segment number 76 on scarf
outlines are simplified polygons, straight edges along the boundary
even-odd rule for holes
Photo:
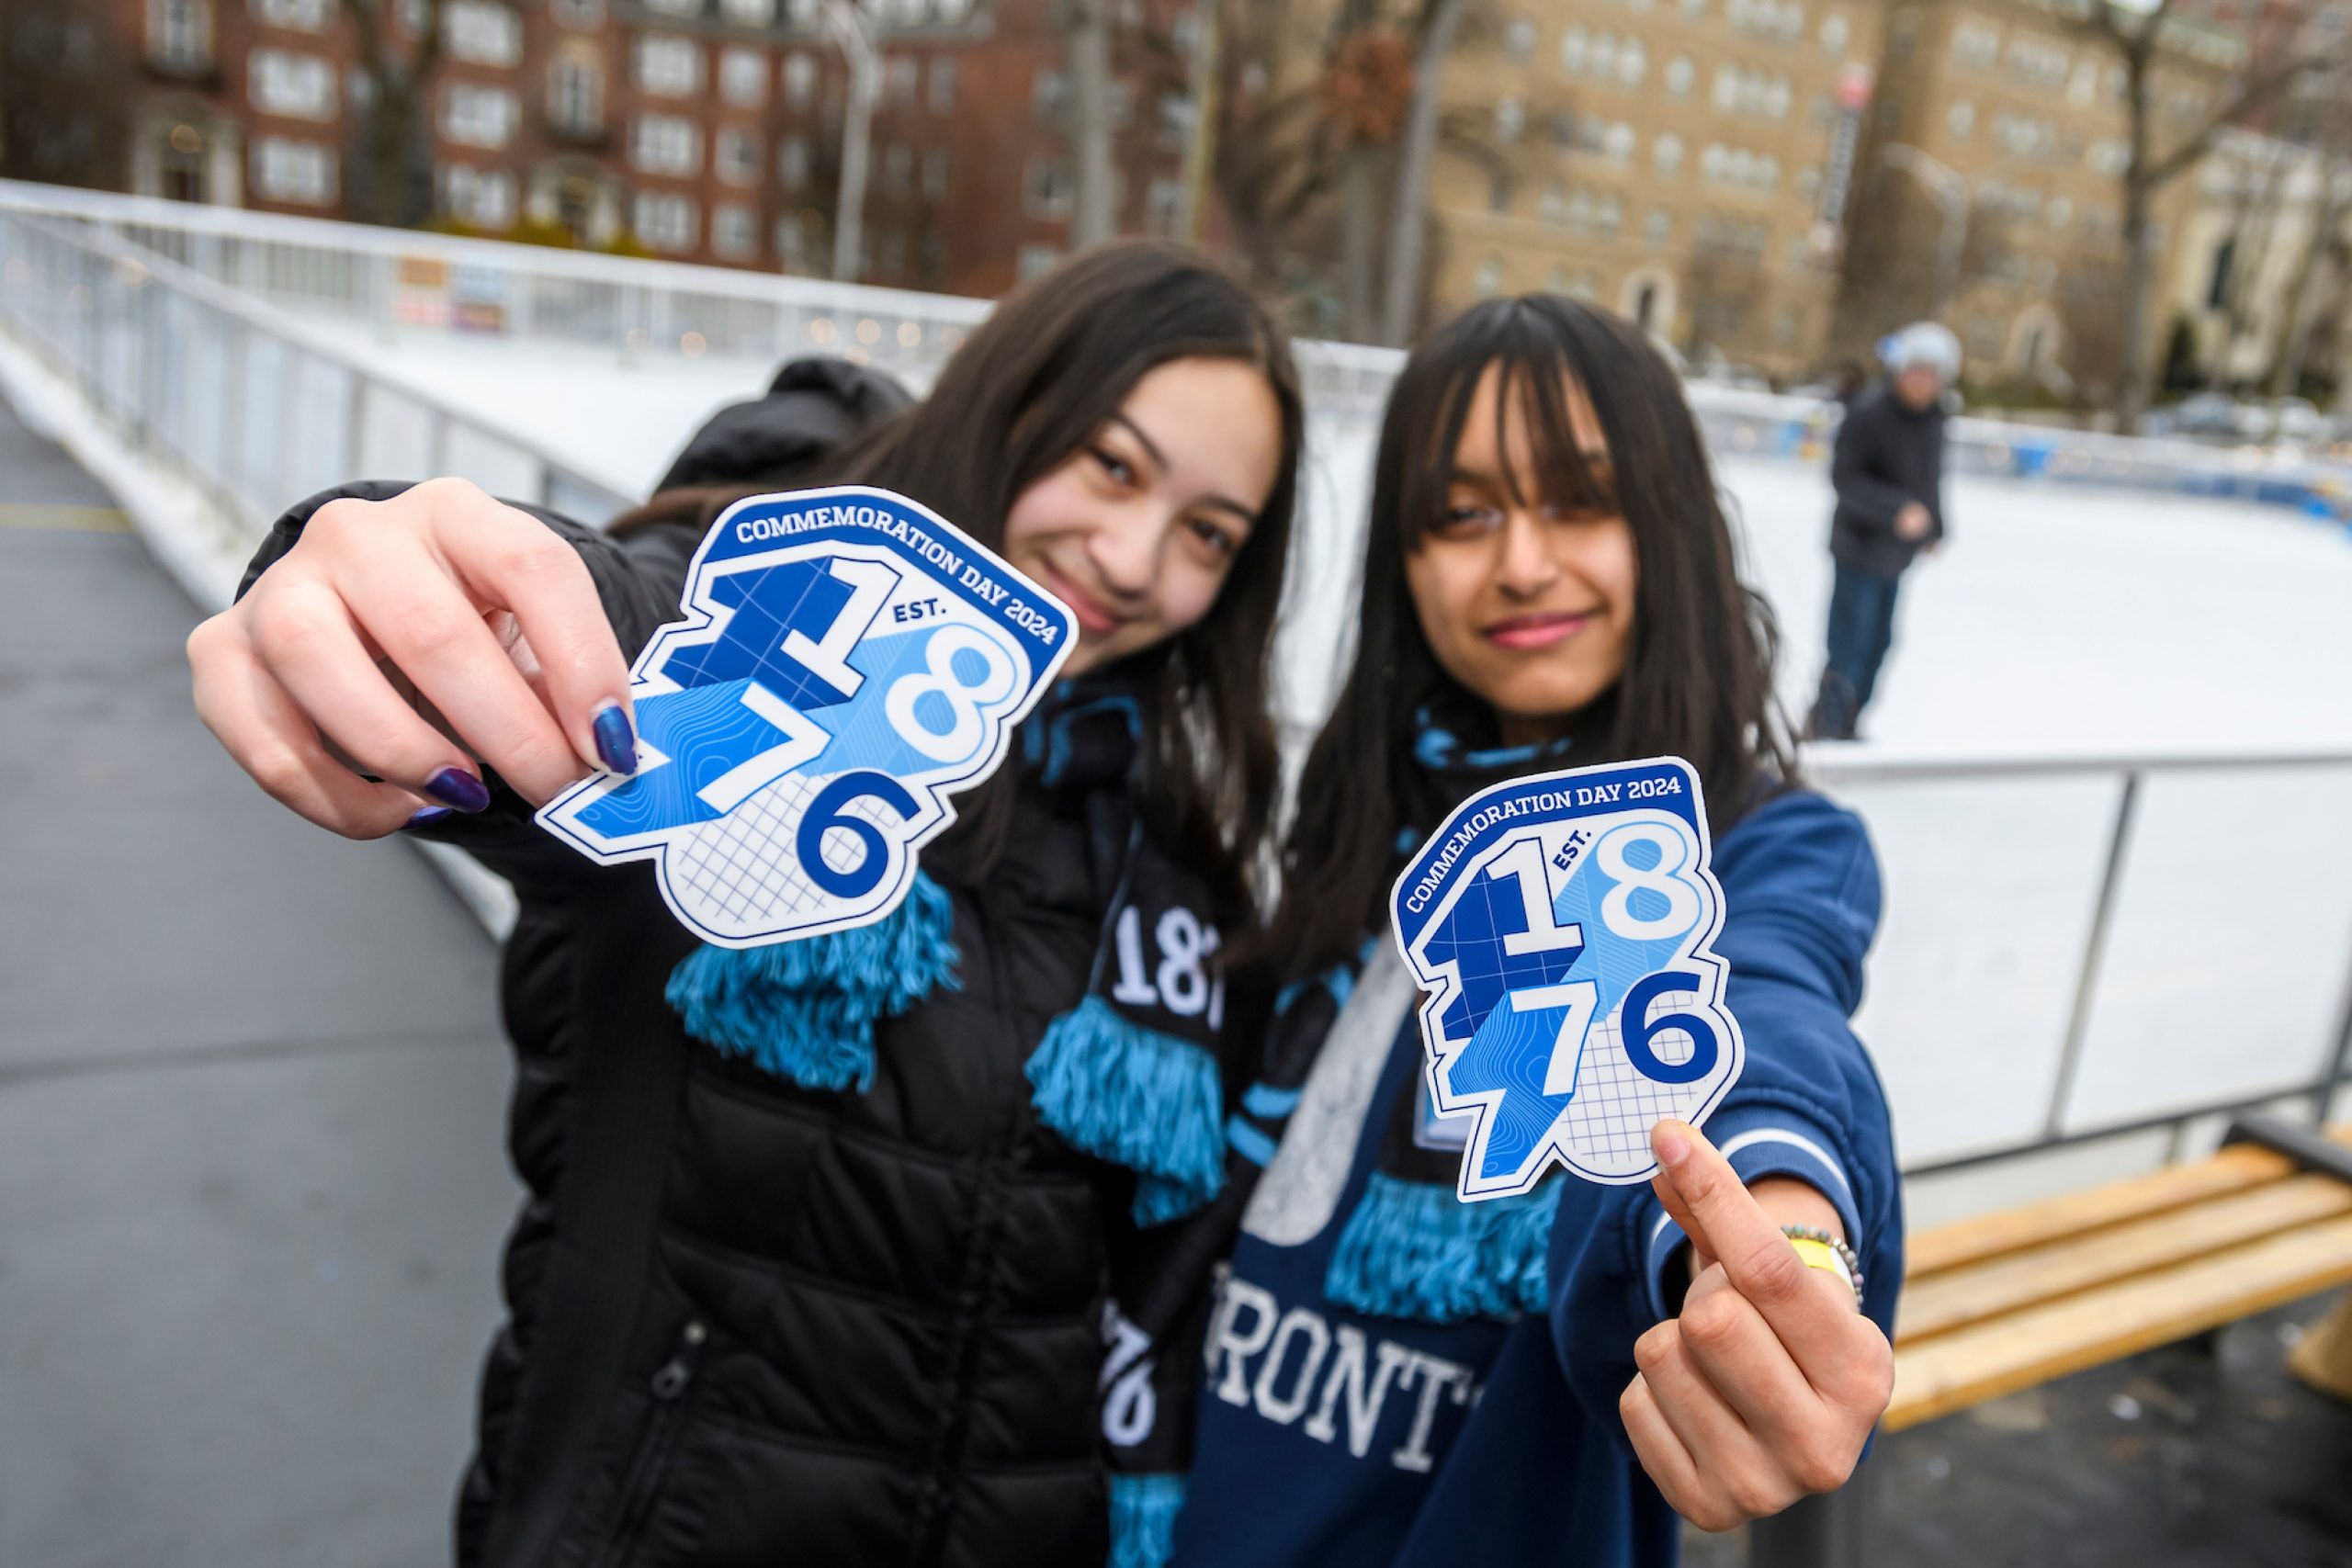
[[[1555,1162],[1597,1183],[1632,1185],[1657,1173],[1646,1134],[1655,1121],[1672,1116],[1697,1125],[1726,1095],[1745,1059],[1740,1029],[1724,1000],[1727,966],[1709,946],[1723,926],[1724,895],[1710,868],[1711,846],[1697,772],[1673,757],[1521,777],[1464,800],[1413,855],[1391,894],[1395,940],[1424,992],[1419,1016],[1428,1084],[1437,1115],[1474,1118],[1456,1190],[1468,1201],[1529,1191]]]

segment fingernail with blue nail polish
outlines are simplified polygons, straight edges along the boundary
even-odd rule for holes
[[[486,807],[490,799],[489,791],[481,780],[465,770],[452,766],[440,770],[424,783],[424,793],[459,812],[479,813]]]
[[[402,826],[406,829],[413,829],[436,823],[453,815],[451,808],[445,807],[424,807],[413,812]]]
[[[617,702],[610,702],[597,709],[593,717],[592,728],[597,753],[607,769],[622,774],[634,774],[638,765],[636,741],[627,712]]]

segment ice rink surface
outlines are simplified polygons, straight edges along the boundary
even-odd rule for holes
[[[1951,545],[1906,580],[1895,651],[1865,728],[1870,738],[1896,744],[2025,750],[2343,739],[2352,746],[2352,543],[2341,528],[2252,504],[2098,490],[2051,481],[1963,478],[1950,486]],[[368,355],[377,369],[542,445],[616,491],[643,495],[700,421],[722,404],[757,395],[774,367],[748,360],[650,355],[627,366],[611,350],[533,342],[525,353],[497,340],[433,333],[385,340],[349,321],[312,321],[312,327]],[[1774,604],[1783,631],[1782,691],[1802,709],[1819,670],[1830,570],[1825,548],[1831,497],[1823,463],[1734,457],[1717,474],[1732,501],[1747,574]],[[1333,633],[1345,624],[1374,433],[1367,424],[1317,421],[1306,482],[1310,515],[1290,622],[1293,647],[1316,649],[1312,669],[1328,670]],[[1297,709],[1314,709],[1318,696],[1304,680],[1293,693]]]

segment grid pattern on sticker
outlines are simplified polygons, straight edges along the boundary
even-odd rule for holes
[[[719,913],[748,930],[835,902],[802,874],[794,845],[806,806],[836,775],[796,773],[783,777],[754,794],[731,814],[692,829],[672,849],[668,869],[674,886],[699,895],[706,918]],[[830,829],[821,836],[821,853],[830,868],[844,873],[858,865],[865,852],[855,834],[847,829]],[[870,796],[854,797],[844,811],[887,830],[899,825],[886,805]]]
[[[1624,1050],[1617,1009],[1594,1021],[1586,1038],[1576,1094],[1561,1115],[1560,1132],[1581,1163],[1595,1170],[1622,1173],[1645,1170],[1656,1162],[1648,1140],[1649,1128],[1661,1118],[1684,1116],[1702,1097],[1708,1080],[1688,1085],[1663,1084],[1636,1069]],[[1676,1066],[1689,1060],[1696,1044],[1688,1032],[1679,1027],[1661,1030],[1650,1037],[1650,1047],[1662,1063]],[[1656,1021],[1661,1014],[1688,1010],[1689,998],[1669,993],[1652,998],[1645,1021]]]

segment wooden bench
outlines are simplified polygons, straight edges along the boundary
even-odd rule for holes
[[[1894,1394],[1880,1429],[1887,1433],[2191,1336],[2352,1280],[2352,1122],[2321,1134],[2267,1117],[2242,1118],[2211,1158],[1956,1223],[1908,1238],[1906,1281],[1897,1315]],[[1761,1568],[1819,1568],[1863,1562],[1868,1507],[1866,1475],[1845,1490],[1751,1528],[1751,1562]],[[2328,1351],[2314,1347],[2304,1376],[2316,1382],[2347,1375],[2339,1365],[2352,1329],[2331,1322]]]

